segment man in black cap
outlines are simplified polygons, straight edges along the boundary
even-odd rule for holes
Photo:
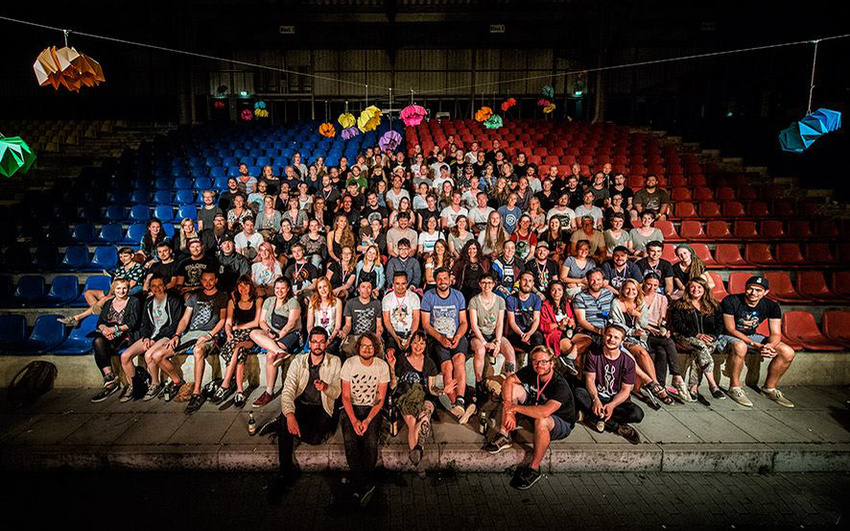
[[[213,271],[217,275],[219,266],[216,258],[205,256],[203,242],[198,238],[190,238],[187,243],[187,247],[189,251],[189,256],[182,261],[178,267],[176,275],[177,279],[176,286],[177,291],[187,297],[192,293],[202,290],[201,279],[202,274],[207,271]]]
[[[795,406],[776,387],[780,378],[784,375],[794,358],[795,354],[792,348],[781,342],[781,323],[782,313],[779,304],[764,297],[769,293],[769,284],[766,278],[754,275],[747,280],[744,294],[726,296],[721,304],[726,334],[721,336],[718,341],[726,341],[726,351],[729,355],[724,371],[730,378],[729,396],[740,405],[747,407],[754,406],[742,389],[740,378],[746,354],[751,353],[759,353],[762,357],[771,359],[764,385],[761,389],[761,393],[782,406],[790,408]],[[769,337],[757,333],[757,328],[767,319],[769,327]]]
[[[250,274],[250,265],[247,259],[244,255],[235,252],[235,245],[233,236],[229,234],[224,234],[220,239],[219,243],[220,249],[217,256],[219,264],[219,280],[218,285],[220,290],[229,293],[235,288],[237,280],[242,276]]]

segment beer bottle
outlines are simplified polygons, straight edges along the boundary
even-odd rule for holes
[[[247,425],[247,429],[249,436],[255,436],[257,429],[257,424],[253,414],[253,412],[249,412],[249,417]]]

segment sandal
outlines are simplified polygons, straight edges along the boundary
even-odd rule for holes
[[[666,405],[673,405],[673,400],[668,394],[664,388],[657,382],[651,382],[648,387],[651,393],[653,394]]]

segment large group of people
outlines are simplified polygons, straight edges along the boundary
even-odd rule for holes
[[[138,249],[123,247],[110,292],[86,292],[90,308],[63,321],[72,326],[91,313],[99,315],[93,350],[104,386],[92,399],[98,402],[122,390],[120,401],[172,399],[186,384],[175,355],[194,356],[194,375],[185,413],[195,413],[207,400],[245,406],[244,365],[249,356],[265,353],[265,388],[252,405],[260,408],[274,400],[278,374],[282,369],[281,469],[289,472],[294,438],[316,445],[334,431],[339,416],[348,460],[361,501],[371,496],[383,405],[391,399],[407,429],[411,462],[419,466],[433,413],[441,407],[463,425],[490,399],[500,404],[495,433],[484,448],[494,454],[512,445],[512,431],[525,422],[532,429],[534,450],[530,464],[518,469],[515,486],[528,489],[539,477],[539,465],[551,441],[567,438],[578,421],[638,443],[641,437],[633,426],[644,416],[635,398],[656,409],[662,404],[730,398],[742,406],[753,406],[740,382],[746,354],[753,353],[772,359],[761,393],[785,407],[794,406],[776,387],[795,354],[780,338],[780,305],[766,297],[770,288],[765,277],[750,277],[745,292],[716,301],[705,266],[687,244],[677,246],[675,264],[661,258],[664,237],[653,224],[671,213],[670,197],[653,174],[646,177],[644,189],[633,191],[608,163],[589,177],[576,165],[564,176],[556,166],[537,168],[522,152],[511,157],[496,144],[487,152],[473,142],[467,152],[451,139],[428,154],[415,145],[409,154],[368,148],[351,163],[344,156],[336,167],[326,167],[321,157],[307,167],[297,155],[278,178],[268,166],[255,178],[244,164],[221,193],[205,189],[196,219],[183,219],[173,241],[167,238],[159,220],[152,219]],[[205,367],[211,356],[220,356],[222,377],[203,387]],[[721,390],[714,368],[715,355],[727,355],[728,391]],[[495,359],[503,357],[501,390],[494,393],[486,381]],[[770,333],[757,333],[765,320]],[[709,393],[699,392],[704,376]],[[149,379],[138,376],[144,365]],[[681,367],[679,354],[690,361]]]

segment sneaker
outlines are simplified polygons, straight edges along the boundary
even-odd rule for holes
[[[111,373],[104,376],[103,386],[104,388],[118,384],[118,380],[116,375],[113,373]]]
[[[289,358],[290,354],[285,351],[280,351],[275,353],[274,354],[274,359],[273,364],[275,368],[278,368]]]
[[[264,436],[268,435],[277,434],[283,425],[284,419],[282,415],[278,415],[271,420],[267,422],[261,427],[257,433],[258,436]]]
[[[690,402],[692,401],[690,393],[686,383],[682,380],[674,383],[674,387],[677,392],[679,398],[684,402]]]
[[[540,479],[542,475],[539,470],[535,470],[529,467],[518,468],[515,477],[515,481],[511,483],[519,490],[525,490],[529,489]]]
[[[225,401],[234,391],[232,387],[218,387],[215,392],[211,400],[211,402],[216,404]]]
[[[105,400],[115,392],[119,391],[120,387],[117,383],[113,385],[103,388],[95,395],[91,398],[91,402],[96,403],[101,402]]]
[[[561,363],[566,371],[573,376],[578,376],[579,372],[575,364],[575,360],[566,356],[560,356],[558,359]]]
[[[418,466],[422,458],[423,454],[423,450],[422,446],[417,444],[413,449],[409,451],[409,460],[414,466]]]
[[[267,405],[271,402],[273,398],[271,394],[265,391],[252,403],[252,407],[257,408],[263,407]]]
[[[726,394],[718,387],[717,387],[713,389],[710,389],[710,394],[711,394],[713,398],[720,400],[726,399]]]
[[[199,410],[205,400],[202,394],[192,394],[192,395],[188,402],[187,406],[185,410],[185,414],[189,415],[193,414]]]
[[[149,401],[157,397],[163,389],[165,387],[161,384],[158,384],[154,386],[149,386],[148,390],[141,400],[145,401]]]
[[[458,419],[462,417],[465,411],[464,403],[462,398],[458,398],[455,404],[450,408],[450,413]]]
[[[492,454],[496,454],[507,448],[511,447],[512,444],[510,438],[506,435],[500,432],[499,432],[493,440],[489,442],[484,446],[484,450]]]
[[[793,408],[794,404],[786,398],[784,396],[780,390],[776,389],[772,389],[762,388],[761,393],[765,396],[779,404],[785,407],[789,408]]]
[[[234,406],[235,407],[240,409],[244,407],[246,403],[246,399],[245,395],[241,392],[237,392],[234,396],[233,402]]]
[[[133,386],[126,386],[123,390],[118,402],[125,403],[133,400]]]
[[[621,436],[631,443],[636,445],[641,442],[640,436],[636,429],[630,426],[625,424],[620,424],[617,429],[617,434]]]
[[[740,387],[730,387],[727,393],[731,399],[740,405],[747,407],[752,407],[753,404]]]
[[[360,492],[358,497],[360,506],[365,508],[369,503],[374,494],[376,486],[371,484],[367,486]]]
[[[466,406],[463,412],[459,418],[458,423],[462,425],[467,423],[471,416],[475,413],[476,409],[476,405],[473,403]]]

